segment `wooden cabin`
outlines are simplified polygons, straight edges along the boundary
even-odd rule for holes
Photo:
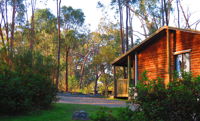
[[[155,79],[159,77],[165,80],[165,84],[174,79],[172,79],[173,74],[172,74],[175,70],[180,73],[181,70],[187,71],[191,71],[194,76],[200,75],[200,31],[189,30],[176,28],[172,27],[165,26],[156,31],[156,32],[146,39],[140,44],[132,48],[127,52],[114,60],[112,64],[114,67],[114,76],[115,84],[114,82],[115,90],[114,88],[115,97],[128,97],[128,87],[134,87],[141,78],[141,74],[145,71],[147,71],[147,75],[149,79]],[[121,79],[116,79],[115,75],[116,73],[116,67],[126,67],[128,75],[127,78]]]

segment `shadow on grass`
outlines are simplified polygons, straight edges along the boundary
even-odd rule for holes
[[[0,116],[0,121],[73,121],[72,118],[73,112],[83,110],[89,113],[89,115],[91,115],[93,114],[101,108],[103,107],[101,106],[88,105],[74,104],[70,104],[56,103],[52,105],[51,108],[44,110],[40,110],[31,112],[23,115],[11,116]],[[105,108],[106,110],[110,110],[114,112],[116,112],[122,108]]]

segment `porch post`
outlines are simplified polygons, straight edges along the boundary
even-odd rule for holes
[[[117,97],[117,86],[116,73],[116,68],[115,65],[113,70],[114,72],[114,97]]]
[[[133,87],[132,79],[131,66],[131,56],[129,54],[128,59],[128,79],[129,87]]]
[[[135,54],[135,86],[137,86],[137,85],[138,81],[137,83],[138,79],[138,64],[137,51]]]
[[[128,99],[131,100],[134,98],[134,90],[133,86],[134,86],[132,79],[131,66],[131,57],[129,54],[128,59],[128,81],[129,85],[128,90]]]

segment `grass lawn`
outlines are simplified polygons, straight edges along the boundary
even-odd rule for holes
[[[24,115],[14,116],[0,116],[0,121],[72,121],[72,115],[74,111],[76,111],[83,110],[89,113],[89,115],[93,114],[96,111],[101,108],[101,106],[85,105],[76,104],[72,104],[56,103],[57,104],[53,104],[52,108],[48,110],[43,110],[39,111],[35,112],[37,111]],[[112,110],[114,114],[116,111],[121,109],[119,108],[106,108],[106,110]]]

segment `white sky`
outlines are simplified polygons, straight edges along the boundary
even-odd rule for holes
[[[97,2],[100,1],[106,5],[108,6],[111,0],[62,0],[61,4],[63,5],[70,6],[71,6],[76,9],[82,9],[85,15],[85,23],[91,25],[91,28],[89,28],[93,31],[96,30],[97,27],[99,23],[101,17],[103,17],[101,10],[97,8]],[[191,18],[192,17],[191,21],[194,21],[199,19],[200,17],[200,0],[183,0],[183,4],[185,10],[190,9],[190,11],[192,14]],[[50,8],[55,15],[56,13],[56,0],[48,0],[47,5],[45,7]],[[44,8],[44,6],[42,4],[38,4],[37,7],[40,8]],[[112,14],[110,17],[112,18]],[[170,17],[173,18],[173,16]],[[135,26],[134,28],[136,28]],[[139,27],[138,29],[140,29]],[[114,21],[114,18],[113,19]]]
[[[99,21],[102,16],[102,14],[101,9],[98,9],[97,6],[97,2],[101,0],[63,0],[61,2],[61,6],[65,5],[67,6],[71,6],[75,9],[82,9],[83,13],[84,11],[85,17],[85,22],[86,24],[90,24],[91,26],[91,30],[95,30],[97,28]],[[48,0],[47,3],[46,8],[50,8],[53,13],[56,14],[56,0]],[[110,0],[102,0],[100,1],[107,4],[107,6],[110,2]],[[37,8],[44,8],[43,4],[39,4],[38,6],[37,4]]]

